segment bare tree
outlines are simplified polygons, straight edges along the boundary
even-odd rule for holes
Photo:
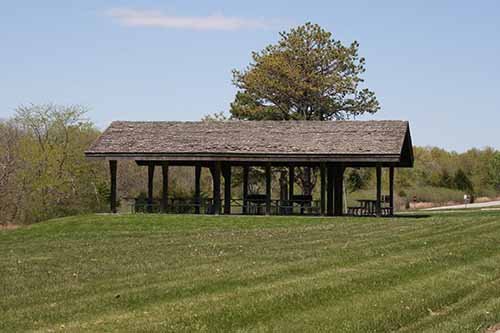
[[[16,179],[19,161],[19,144],[21,133],[20,129],[11,121],[2,121],[0,124],[0,224],[7,224],[14,221],[19,211],[19,202],[18,197],[19,191]]]

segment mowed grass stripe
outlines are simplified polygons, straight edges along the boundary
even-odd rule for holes
[[[301,279],[301,282],[313,282],[311,283],[306,283],[302,286],[287,286],[286,290],[291,290],[298,289],[302,292],[295,294],[293,293],[276,297],[270,293],[262,293],[258,295],[254,293],[247,295],[255,299],[259,296],[264,296],[265,299],[259,299],[259,307],[256,313],[248,313],[245,319],[240,315],[245,313],[246,304],[241,304],[241,309],[234,306],[230,308],[223,308],[217,315],[213,316],[213,312],[205,319],[229,317],[230,322],[241,323],[252,323],[256,317],[261,321],[278,317],[283,313],[290,313],[294,311],[309,310],[327,304],[333,299],[340,302],[343,298],[355,296],[361,293],[365,298],[367,295],[360,287],[367,287],[372,292],[378,292],[383,291],[389,288],[396,288],[402,284],[410,284],[416,279],[419,281],[425,280],[429,274],[433,281],[436,279],[435,275],[446,274],[448,276],[449,272],[442,273],[441,270],[423,271],[421,266],[415,265],[412,270],[407,270],[404,275],[392,272],[381,272],[375,271],[362,273],[366,274],[361,278],[357,278],[349,279],[343,283],[336,283],[314,277],[315,281],[306,281],[311,279]],[[217,329],[229,325],[229,321],[218,326],[212,327],[210,329]],[[323,286],[328,285],[324,287],[308,288],[319,285]],[[278,290],[282,290],[278,286],[274,286]],[[281,304],[286,304],[286,306],[278,306]],[[267,311],[272,308],[274,311]],[[235,316],[238,320],[233,320]],[[427,264],[423,261],[422,265]]]
[[[212,301],[215,299],[222,302],[222,304],[228,300],[224,298],[226,296],[230,298],[234,298],[237,296],[234,296],[229,294],[227,295],[216,295],[208,296],[207,294],[207,302]],[[209,314],[208,313],[208,318],[199,317],[199,319],[205,319],[208,321],[211,317],[216,318],[223,318],[225,313],[226,317],[229,312],[228,313],[227,309],[223,309],[221,310],[222,314],[220,316],[216,315],[217,316],[213,316],[213,313]],[[303,307],[310,310],[307,311],[312,311],[309,309],[313,308],[314,308],[311,303],[307,303],[307,298],[305,303],[303,299],[300,300],[302,307]],[[203,308],[207,307],[205,308],[209,308],[213,310],[213,305],[210,307],[207,306],[211,304],[204,304],[203,300],[198,299],[197,302]],[[468,288],[462,288],[464,289],[460,290],[454,292],[455,296],[460,296],[464,294],[461,292],[468,290]],[[269,289],[265,291],[268,291],[279,287],[281,287],[274,284],[270,284],[267,289]],[[342,301],[342,297],[335,297],[336,296],[334,295],[328,295],[327,293],[328,297],[334,297],[338,301]],[[192,317],[188,316],[185,318],[186,322],[191,321],[192,321]],[[273,312],[273,316],[275,316],[279,318],[279,313]],[[235,320],[233,321],[238,323],[245,322],[247,321]],[[219,329],[222,327],[208,327],[211,329]],[[260,300],[259,303],[265,310],[265,303],[263,306],[261,303],[262,300]],[[424,306],[424,314],[426,314],[427,310]],[[254,300],[256,295],[248,295],[251,296]],[[189,300],[185,303],[190,304],[192,300]],[[238,308],[236,306],[234,310],[238,312]],[[361,298],[366,297],[366,295],[361,295]],[[433,303],[428,305],[429,306],[433,307]],[[436,283],[434,287],[439,287]],[[229,318],[232,320],[235,318],[231,317]],[[147,309],[147,311],[151,311],[151,309]],[[395,303],[390,300],[388,301],[393,303]],[[241,306],[246,306],[246,303]],[[229,328],[234,329],[234,326]],[[181,305],[179,304],[176,306],[178,307]],[[222,325],[227,328],[229,327],[227,326]],[[265,295],[269,295],[266,292]],[[270,295],[273,297],[274,299],[274,295]],[[498,260],[498,258],[495,259]],[[379,298],[378,295],[377,298]],[[113,315],[110,316],[113,317]],[[292,290],[294,289],[289,289]],[[353,294],[356,295],[358,294]],[[341,302],[344,303],[346,302]],[[201,308],[200,311],[202,310]]]
[[[294,316],[287,316],[287,320],[276,321],[273,317],[271,326],[278,327],[291,320],[295,323],[295,326],[302,327],[302,322],[306,322],[308,317],[323,317],[323,323],[328,322],[328,326],[340,329],[354,328],[360,331],[393,331],[409,322],[413,322],[421,318],[429,317],[429,311],[438,312],[474,291],[481,284],[467,285],[463,284],[464,280],[453,277],[447,272],[440,272],[417,280],[408,280],[390,287],[365,293],[356,293],[352,297],[338,299],[334,305],[327,302],[322,306],[309,309],[298,313]],[[372,311],[378,307],[384,307],[385,304],[392,304],[390,311],[384,312]],[[436,293],[432,290],[446,286],[446,293]],[[454,289],[450,283],[449,278],[453,278]]]
[[[384,251],[390,252],[394,250],[390,247],[385,247],[384,249],[383,247]],[[477,225],[473,227],[483,227],[486,225],[482,224],[478,226]],[[455,235],[448,235],[450,236],[454,236],[451,238],[455,238],[457,236]],[[368,257],[367,260],[371,259],[371,257]],[[305,265],[305,267],[307,267],[310,265]],[[403,239],[401,242],[405,242]],[[428,236],[426,239],[429,240]],[[391,243],[391,247],[393,244],[394,243]],[[350,244],[351,246],[354,244]],[[438,241],[442,242],[441,240]],[[186,269],[186,267],[183,268]]]
[[[485,328],[487,323],[499,320],[500,300],[500,278],[480,284],[476,284],[472,291],[465,296],[458,299],[455,303],[444,306],[440,309],[432,311],[431,315],[422,317],[419,321],[415,321],[408,326],[401,329],[401,331],[423,331],[435,329],[435,327],[439,327],[441,323],[449,321],[447,325],[443,325],[442,329],[451,332],[456,332],[457,322],[461,322],[460,326],[471,331],[478,331],[478,328]]]

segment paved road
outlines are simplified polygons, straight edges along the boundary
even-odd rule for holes
[[[476,203],[464,205],[460,205],[446,206],[436,207],[425,209],[423,210],[446,210],[455,209],[476,208],[483,208],[495,206],[500,206],[500,201],[489,201],[491,202]]]

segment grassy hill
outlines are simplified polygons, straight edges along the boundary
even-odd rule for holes
[[[58,219],[15,230],[0,230],[0,332],[27,330],[54,331],[64,330],[79,331],[307,331],[383,332],[397,330],[404,331],[455,332],[481,331],[500,321],[500,212],[467,212],[463,213],[434,214],[423,218],[372,219],[368,218],[232,217],[138,215],[132,216],[93,215]]]

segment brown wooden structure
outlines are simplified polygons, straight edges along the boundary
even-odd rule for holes
[[[294,191],[295,167],[318,167],[320,171],[320,188],[319,215],[338,216],[343,214],[343,184],[344,172],[347,167],[376,167],[377,183],[375,216],[383,216],[382,199],[382,168],[389,169],[389,216],[394,212],[394,168],[413,166],[413,155],[409,123],[404,121],[258,121],[194,122],[130,122],[118,121],[112,123],[85,154],[88,159],[109,160],[111,179],[111,211],[116,212],[117,191],[116,186],[117,163],[121,160],[134,160],[137,164],[148,168],[148,204],[153,204],[153,178],[156,167],[161,167],[163,180],[161,211],[167,212],[169,203],[168,192],[168,166],[192,166],[195,172],[194,213],[200,213],[201,193],[200,179],[202,168],[209,168],[213,181],[213,200],[209,212],[213,214],[231,214],[231,174],[234,167],[242,168],[243,180],[242,201],[242,214],[249,214],[249,199],[256,201],[248,192],[249,169],[256,166],[264,168],[266,181],[265,192],[260,198],[265,214],[272,214],[271,177],[273,167],[287,167],[289,176],[288,203],[299,200]],[[223,202],[221,195],[221,181],[224,177]],[[278,214],[287,210],[277,209],[273,212]]]

